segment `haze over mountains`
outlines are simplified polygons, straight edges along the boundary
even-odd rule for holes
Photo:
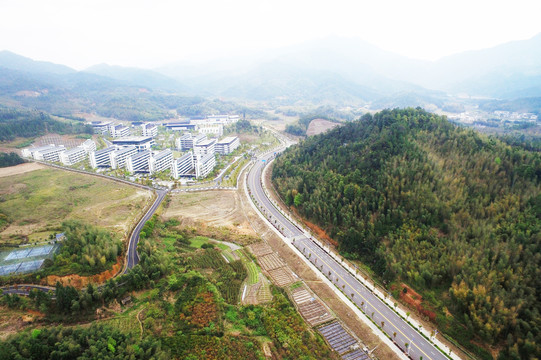
[[[0,52],[0,97],[17,100],[15,93],[22,91],[39,91],[44,89],[83,92],[89,87],[94,90],[142,87],[151,90],[193,96],[218,97],[236,100],[270,101],[283,104],[309,103],[316,104],[357,105],[372,104],[373,108],[393,106],[425,106],[431,104],[439,108],[455,101],[452,97],[458,94],[507,100],[541,96],[541,34],[528,40],[511,42],[493,48],[461,53],[432,62],[407,58],[384,50],[360,40],[334,37],[269,51],[243,54],[236,57],[193,63],[184,62],[165,65],[155,69],[130,68],[103,64],[93,66],[82,71],[77,71],[66,66],[33,60],[5,51]]]

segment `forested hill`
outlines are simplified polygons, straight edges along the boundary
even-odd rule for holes
[[[387,281],[404,281],[420,291],[434,307],[439,325],[464,343],[477,335],[499,352],[502,359],[541,357],[541,321],[539,291],[541,287],[541,155],[528,151],[453,125],[444,118],[418,109],[405,109],[380,112],[306,140],[288,150],[277,159],[272,174],[274,183],[287,204],[296,206],[301,214],[324,228],[340,245],[340,251],[348,257],[359,258]]]

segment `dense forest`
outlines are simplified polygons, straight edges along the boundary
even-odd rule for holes
[[[108,231],[79,222],[75,220],[67,220],[61,225],[66,237],[58,254],[56,254],[53,261],[47,261],[46,268],[47,273],[59,275],[71,274],[90,275],[96,274],[108,269],[115,262],[122,251],[122,242],[117,239],[113,239],[111,235]]]
[[[93,131],[91,127],[82,123],[77,123],[73,124],[52,119],[50,116],[42,112],[31,111],[8,108],[0,107],[0,141],[12,140],[17,137],[34,137],[43,135],[48,132],[52,132],[62,134],[92,134]]]
[[[333,239],[338,240],[341,253],[350,258],[361,260],[379,275],[387,284],[405,282],[417,289],[434,308],[438,325],[467,346],[486,358],[490,358],[489,353],[471,343],[471,339],[481,340],[498,351],[500,359],[527,359],[541,357],[541,304],[538,291],[541,287],[541,155],[523,148],[455,126],[442,117],[417,109],[386,110],[306,140],[288,150],[277,159],[272,175],[275,186],[288,205],[295,206],[302,215],[323,227]]]
[[[24,163],[25,161],[16,153],[13,152],[9,153],[0,153],[0,168],[4,167],[8,167]]]

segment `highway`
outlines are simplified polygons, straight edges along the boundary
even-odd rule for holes
[[[273,158],[274,154],[268,154],[257,159],[254,165],[248,174],[247,183],[249,191],[255,202],[256,206],[273,226],[304,255],[320,271],[341,291],[384,331],[410,358],[418,360],[443,360],[450,359],[403,319],[351,273],[338,262],[324,249],[309,237],[306,232],[300,229],[280,212],[272,203],[266,195],[262,185],[262,171],[266,164]]]

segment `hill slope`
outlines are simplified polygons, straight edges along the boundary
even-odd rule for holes
[[[468,341],[479,336],[486,344],[497,345],[503,358],[527,358],[541,355],[540,304],[537,289],[541,288],[541,155],[516,148],[512,148],[497,140],[484,137],[470,130],[455,127],[444,118],[420,110],[408,109],[381,112],[307,140],[289,149],[277,159],[273,172],[273,181],[287,204],[295,204],[302,214],[326,229],[331,236],[339,242],[343,255],[362,260],[387,281],[404,281],[418,289],[431,304],[437,315],[438,325],[486,358],[491,356]]]

